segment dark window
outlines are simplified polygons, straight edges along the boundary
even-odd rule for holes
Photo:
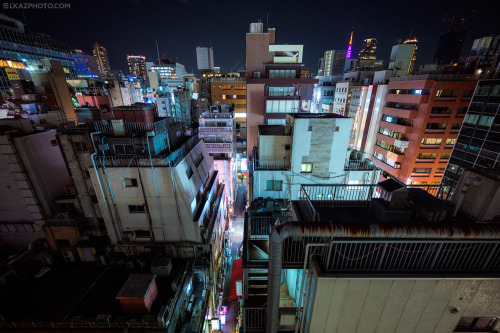
[[[98,203],[98,199],[96,195],[90,195],[90,196],[92,203]]]
[[[148,230],[135,230],[135,233],[136,237],[141,238],[145,238],[143,237],[147,238],[151,237],[150,231]]]
[[[461,317],[454,331],[455,332],[492,332],[497,322],[498,322],[498,318],[492,317]]]
[[[275,191],[282,191],[282,181],[277,181],[269,180],[267,181],[266,182],[266,190]]]
[[[191,167],[189,166],[187,170],[186,169],[186,174],[189,180],[192,176],[193,174],[193,171]]]
[[[143,205],[129,205],[129,213],[144,213],[145,211],[145,206]]]
[[[432,169],[430,168],[414,168],[412,172],[415,173],[430,173]]]
[[[115,153],[118,154],[134,154],[134,146],[132,145],[128,145],[116,144],[114,145]]]
[[[133,178],[125,178],[124,181],[124,186],[127,187],[136,187],[138,186],[137,179]]]
[[[58,247],[70,247],[71,245],[69,240],[63,239],[58,239],[56,240]]]
[[[427,129],[432,130],[437,130],[441,129],[442,130],[446,129],[447,125],[447,123],[428,123],[426,127]]]
[[[60,210],[67,211],[69,210],[72,211],[76,210],[74,203],[58,203]]]
[[[74,142],[74,146],[76,150],[77,151],[81,152],[88,151],[88,148],[86,143],[84,142]]]
[[[85,178],[90,178],[90,172],[88,171],[84,171]]]
[[[51,140],[51,145],[53,146],[57,146],[58,145],[57,140]]]

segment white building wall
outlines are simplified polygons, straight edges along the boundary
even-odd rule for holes
[[[368,124],[369,128],[365,145],[365,151],[369,156],[373,156],[374,146],[376,139],[376,135],[378,131],[380,121],[382,117],[382,110],[385,105],[385,97],[387,93],[388,89],[388,85],[378,85],[370,123]]]
[[[333,109],[333,113],[342,114],[347,111],[346,110],[347,102],[347,97],[349,89],[349,82],[340,82],[336,84],[335,96]]]
[[[130,232],[136,230],[149,230],[147,212],[141,213],[129,213],[129,205],[143,205],[147,202],[155,241],[159,242],[163,241],[174,242],[184,241],[201,242],[199,227],[193,222],[194,212],[197,206],[196,195],[199,191],[203,192],[203,181],[212,171],[212,160],[206,151],[204,143],[200,142],[175,168],[174,177],[179,209],[179,214],[177,210],[169,167],[154,167],[154,176],[152,167],[141,167],[140,170],[145,197],[142,190],[138,167],[107,167],[106,172],[101,168],[99,181],[93,168],[89,168],[98,199],[105,221],[111,241],[115,243],[125,236],[120,230],[124,232]],[[138,187],[124,187],[124,178],[135,178],[138,183]],[[199,154],[203,154],[203,159],[197,168],[194,161],[198,159]],[[190,166],[193,172],[192,176],[188,179],[187,171]],[[111,191],[116,205],[113,205],[111,198]],[[104,191],[106,201],[101,193]],[[118,230],[114,231],[117,224]],[[158,191],[157,197],[156,187]]]
[[[355,332],[423,332],[448,333],[453,331],[461,317],[498,317],[500,306],[500,282],[499,278],[482,280],[478,279],[444,279],[440,278],[416,279],[397,279],[393,278],[367,279],[329,278],[319,277],[315,275],[311,287],[311,293],[309,304],[305,306],[307,317],[305,332],[330,332],[334,333]],[[452,312],[453,308],[458,310],[458,315]]]

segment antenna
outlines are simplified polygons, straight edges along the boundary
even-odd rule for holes
[[[266,20],[267,30],[269,30],[269,12],[266,12],[267,16]]]
[[[158,64],[160,64],[160,56],[159,52],[158,41],[156,40],[157,53],[158,59]]]
[[[413,26],[412,25],[408,39],[412,39]]]
[[[210,48],[212,48],[211,35],[209,35],[209,44]]]

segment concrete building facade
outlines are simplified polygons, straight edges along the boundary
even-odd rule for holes
[[[383,177],[394,177],[404,183],[419,184],[439,184],[452,150],[476,85],[476,81],[473,77],[463,76],[450,77],[438,75],[423,75],[406,78],[393,78],[389,83],[378,131],[374,148],[374,161],[383,171]]]

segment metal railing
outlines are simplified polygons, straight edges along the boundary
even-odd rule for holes
[[[78,226],[86,224],[87,220],[83,217],[67,218],[51,217],[49,217],[43,220],[46,226]]]
[[[135,155],[111,156],[96,156],[96,163],[98,166],[115,167],[128,167],[132,166],[137,167],[151,167],[151,162],[154,166],[167,167],[171,164],[175,166],[201,141],[197,136],[193,136],[183,145],[173,152],[168,155],[162,156],[158,156],[151,158],[149,156]]]
[[[407,81],[424,80],[447,81],[475,81],[483,79],[487,79],[491,78],[491,75],[485,74],[426,74],[421,74],[419,75],[413,75],[397,77],[391,77],[389,81]]]
[[[307,221],[315,221],[319,220],[319,216],[310,199],[309,192],[308,190],[303,187],[302,185],[299,194],[299,204],[301,211],[303,215],[303,219]]]
[[[250,216],[248,219],[248,232],[249,238],[258,239],[263,238],[268,239],[271,232],[274,227],[283,223],[291,220],[291,216],[290,213],[283,212],[281,216]]]
[[[369,159],[357,160],[352,160],[350,159],[346,161],[345,165],[344,170],[354,170],[352,171],[359,170],[375,170],[379,168]]]
[[[444,272],[451,273],[496,272],[500,271],[500,241],[483,239],[459,240],[432,240],[416,238],[412,239],[383,241],[372,239],[335,240],[329,247],[320,248],[316,249],[321,251],[320,255],[326,271],[345,272],[364,272],[368,271],[377,272],[381,271],[392,272],[433,272],[440,273]]]
[[[87,320],[80,321],[56,322],[51,321],[9,322],[4,322],[0,323],[0,328],[5,329],[5,328],[20,329],[55,329],[59,328],[66,329],[91,328],[99,329],[98,328],[108,329],[113,328],[113,329],[120,328],[124,329],[129,328],[147,328],[151,329],[158,328],[165,328],[166,324],[160,324],[155,321],[131,321],[123,322]]]
[[[201,114],[200,119],[208,118],[206,119],[230,119],[234,118],[234,114],[233,112],[227,113],[210,113],[206,112],[206,113]]]
[[[290,161],[286,160],[287,159],[279,160],[259,160],[255,159],[253,165],[254,166],[254,170],[289,170],[290,168]]]
[[[368,206],[374,195],[377,185],[357,185],[336,184],[332,185],[301,185],[301,193],[306,193],[308,196],[301,196],[300,201],[309,200],[314,207],[363,207]]]
[[[215,143],[205,142],[206,147],[209,148],[232,148],[232,143]]]
[[[243,307],[243,314],[244,318],[243,319],[245,327],[245,332],[264,332],[265,330],[267,310],[265,307]]]
[[[135,134],[144,133],[155,131],[157,132],[166,130],[173,122],[171,118],[165,118],[153,123],[137,122],[100,122],[86,123],[77,125],[73,122],[69,122],[61,123],[58,127],[59,132],[86,131],[101,132],[102,134],[113,135]]]
[[[199,133],[206,132],[231,132],[233,131],[233,127],[199,127],[198,129]]]

